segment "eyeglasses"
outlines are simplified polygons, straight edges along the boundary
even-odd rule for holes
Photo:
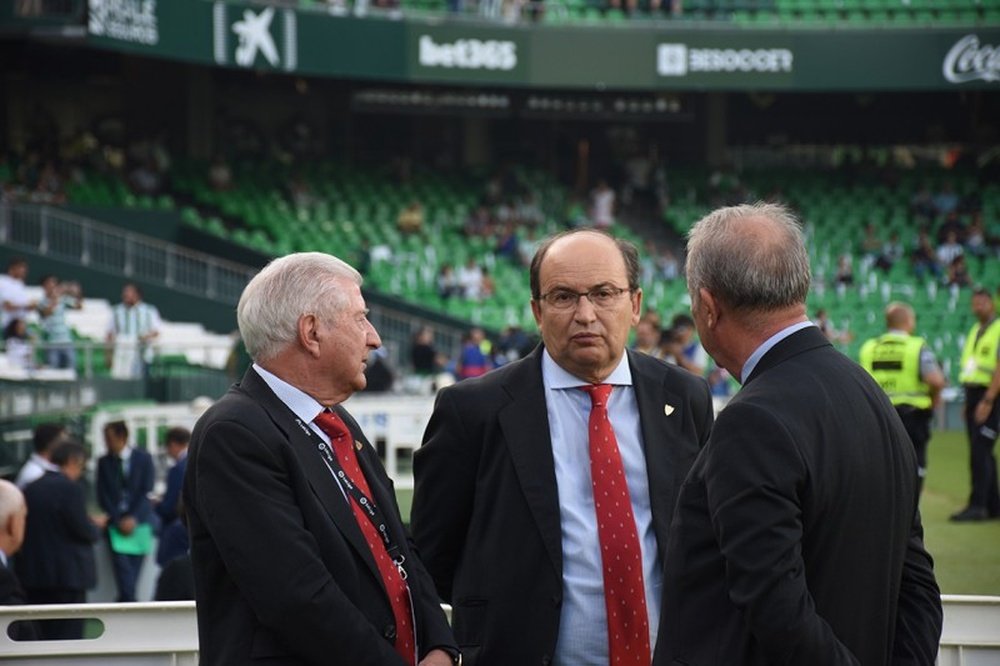
[[[595,308],[604,309],[614,306],[622,294],[634,292],[633,288],[621,288],[605,285],[596,287],[584,292],[579,292],[558,288],[541,295],[538,300],[543,301],[555,310],[571,310],[576,308],[581,297],[586,297]]]

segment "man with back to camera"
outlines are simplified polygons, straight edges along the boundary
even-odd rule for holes
[[[369,352],[382,344],[368,317],[358,272],[343,261],[322,253],[297,253],[272,261],[245,287],[237,311],[240,332],[255,363],[235,386],[201,417],[193,431],[183,492],[194,569],[201,659],[212,666],[250,663],[275,666],[347,664],[354,666],[448,666],[461,660],[431,580],[408,543],[391,482],[357,424],[340,403],[365,386],[365,365]]]
[[[23,490],[27,485],[40,478],[48,471],[58,471],[57,467],[51,462],[51,452],[57,444],[66,439],[67,434],[64,426],[56,423],[41,423],[35,427],[33,434],[33,452],[27,461],[23,465],[16,478],[16,485]]]
[[[86,592],[98,583],[93,545],[99,540],[107,519],[88,517],[84,489],[78,482],[85,470],[87,452],[81,444],[72,440],[59,443],[53,450],[52,461],[59,471],[50,471],[26,488],[24,493],[28,508],[25,541],[16,562],[16,570],[27,593],[28,604],[72,604],[86,602]],[[46,640],[78,639],[83,637],[84,624],[82,617],[43,621],[39,626],[41,637]]]
[[[994,302],[988,291],[978,287],[973,293],[971,305],[976,320],[966,337],[960,363],[961,367],[959,379],[964,388],[964,411],[970,451],[971,489],[968,505],[950,517],[952,522],[975,522],[1000,517],[1000,493],[994,449],[1000,426],[1000,410],[997,405],[1000,392],[1000,319],[996,315]]]
[[[930,438],[933,409],[940,404],[941,392],[946,384],[946,379],[932,351],[923,338],[913,335],[916,325],[916,317],[912,307],[902,302],[892,302],[887,306],[885,314],[888,331],[884,335],[866,341],[860,350],[859,363],[873,376],[889,397],[906,429],[917,456],[918,470],[918,495],[922,489],[927,467],[927,449]]]
[[[625,350],[630,329],[638,322],[642,303],[636,247],[601,232],[588,230],[560,234],[541,243],[530,267],[531,305],[544,342],[523,359],[441,391],[414,462],[416,485],[412,513],[415,540],[443,599],[453,605],[454,632],[468,664],[507,666],[516,665],[606,666],[610,663],[648,666],[656,639],[663,557],[674,502],[685,474],[708,435],[714,414],[706,382],[649,356]]]
[[[915,455],[907,433],[886,395],[864,370],[836,350],[805,313],[811,273],[802,233],[795,216],[778,204],[755,204],[718,209],[694,225],[688,240],[687,277],[694,318],[704,347],[719,364],[741,380],[742,388],[719,414],[707,446],[701,451],[681,491],[667,548],[661,639],[653,664],[746,665],[769,664],[934,664],[942,623],[941,602],[931,560],[922,543]]]

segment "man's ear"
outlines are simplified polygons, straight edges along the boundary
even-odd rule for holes
[[[700,288],[698,297],[706,325],[714,329],[718,324],[721,313],[720,310],[720,304],[713,294],[705,288]]]
[[[308,313],[299,317],[297,324],[298,332],[298,342],[308,353],[314,356],[318,356],[320,351],[319,338],[320,321],[315,313]]]

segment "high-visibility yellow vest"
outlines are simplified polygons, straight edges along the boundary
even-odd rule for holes
[[[887,394],[893,405],[910,405],[919,409],[930,409],[932,405],[929,386],[923,381],[920,370],[920,353],[926,343],[923,338],[890,332],[864,342],[860,352],[860,363],[875,379]]]
[[[989,386],[992,380],[993,374],[997,366],[997,356],[1000,345],[1000,319],[995,319],[989,323],[977,341],[976,336],[980,329],[980,323],[974,324],[967,335],[961,359],[961,368],[959,379],[963,385]]]

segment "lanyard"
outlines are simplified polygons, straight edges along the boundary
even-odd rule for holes
[[[401,577],[405,581],[408,575],[403,565],[406,559],[399,547],[395,544],[390,535],[387,522],[378,506],[353,482],[345,471],[337,458],[332,452],[332,443],[329,445],[320,438],[307,426],[297,419],[300,426],[310,437],[317,439],[317,448],[324,462],[331,473],[338,481],[349,497],[354,500],[374,527],[381,539],[389,556],[396,567]]]

